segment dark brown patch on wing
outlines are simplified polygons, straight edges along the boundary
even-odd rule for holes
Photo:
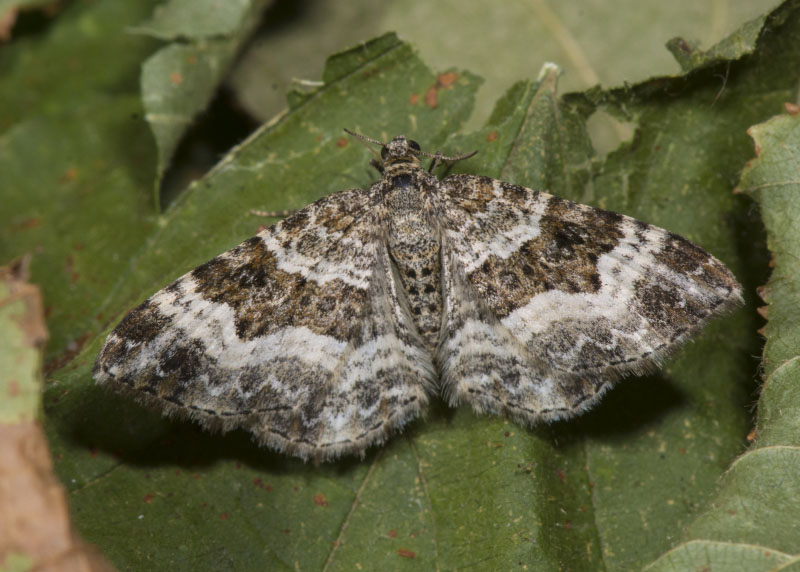
[[[294,233],[300,231],[309,224],[309,212],[305,210],[301,210],[282,220],[281,223],[281,227],[288,233]]]
[[[314,204],[316,215],[315,223],[325,228],[330,232],[343,232],[355,222],[358,215],[362,215],[367,201],[367,195],[362,191],[347,191],[321,199]]]
[[[716,289],[721,288],[730,292],[735,281],[727,268],[722,265],[703,249],[678,235],[670,233],[665,241],[663,249],[655,254],[655,259],[672,270],[689,278],[706,288]]]
[[[148,299],[126,316],[106,342],[93,368],[93,372],[95,376],[101,371],[107,372],[109,367],[134,358],[141,352],[145,345],[171,326],[172,319],[160,313],[156,305]]]
[[[737,290],[737,284],[730,271],[700,247],[675,234],[669,234],[666,238],[662,249],[653,255],[656,260],[684,280],[692,282],[703,292],[703,296],[699,297],[687,291],[685,286],[668,279],[660,280],[645,276],[637,282],[635,290],[636,311],[645,317],[658,330],[668,335],[669,341],[673,341],[687,333],[693,331],[721,305],[730,303],[732,293]]]
[[[196,391],[203,391],[203,387],[186,383],[192,380],[198,379],[215,362],[207,355],[205,345],[201,340],[186,338],[179,343],[172,344],[157,360],[158,374],[153,373],[151,378],[140,377],[132,380],[127,379],[123,376],[119,381],[130,384],[139,389],[171,402],[181,405],[190,400],[186,395]],[[159,380],[157,384],[152,383],[155,379]]]
[[[470,214],[477,212],[481,212],[485,210],[486,203],[495,198],[493,187],[495,181],[489,177],[471,176],[453,176],[445,179],[443,182],[448,190],[448,195],[451,199],[455,199],[458,205]]]
[[[699,323],[709,315],[713,308],[706,305],[707,301],[689,296],[676,285],[667,281],[651,281],[646,278],[637,282],[635,288],[635,307],[631,310],[645,317],[648,322],[654,330],[662,333],[668,341],[672,341],[693,328],[695,324]]]
[[[624,235],[618,226],[623,216],[611,212],[583,207],[557,197],[551,197],[539,222],[540,232],[537,237],[522,244],[516,252],[507,258],[492,255],[478,268],[468,275],[469,280],[486,299],[498,318],[503,318],[529,301],[532,296],[551,290],[557,290],[569,293],[596,293],[601,286],[597,265],[598,258],[614,249]]]
[[[197,292],[204,298],[214,303],[225,304],[234,310],[238,337],[246,340],[269,334],[287,326],[306,327],[315,333],[334,337],[339,340],[350,340],[357,343],[361,338],[360,317],[367,300],[367,292],[337,279],[322,284],[306,279],[298,273],[287,273],[278,268],[275,254],[269,250],[261,238],[253,237],[231,251],[196,268],[190,275],[198,282]]]
[[[115,330],[116,334],[132,343],[140,343],[147,342],[153,339],[160,333],[170,327],[172,320],[170,317],[163,315],[152,301],[148,299],[125,317]]]

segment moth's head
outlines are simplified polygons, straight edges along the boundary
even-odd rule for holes
[[[381,158],[385,166],[397,163],[412,163],[418,165],[421,152],[419,144],[415,141],[406,139],[403,135],[395,136],[391,141],[382,145],[381,152]]]
[[[390,141],[386,143],[371,138],[346,129],[345,132],[367,143],[381,146],[381,157],[384,168],[398,163],[419,165],[420,157],[423,156],[433,159],[431,171],[437,163],[442,161],[453,162],[465,159],[475,155],[477,151],[465,154],[454,156],[446,156],[439,153],[431,153],[422,151],[419,144],[415,141],[407,139],[403,135],[396,136]]]

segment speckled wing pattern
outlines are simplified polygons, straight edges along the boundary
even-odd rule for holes
[[[648,373],[704,326],[710,317],[741,303],[740,287],[724,264],[680,236],[623,215],[575,203],[544,193],[485,177],[459,174],[441,181],[445,214],[442,218],[446,282],[445,322],[439,356],[443,365],[443,389],[451,404],[470,402],[477,411],[505,415],[527,424],[564,418],[588,409],[623,375]]]
[[[94,371],[97,381],[174,416],[191,418],[212,429],[248,428],[263,445],[304,458],[327,459],[364,450],[365,444],[380,442],[420,413],[435,379],[434,369],[393,286],[391,264],[375,220],[375,197],[362,190],[341,192],[314,203],[235,248],[194,269],[134,309],[110,335],[97,360]]]
[[[431,395],[441,394],[451,405],[469,403],[477,412],[504,415],[526,425],[568,417],[590,408],[620,377],[650,372],[716,315],[742,302],[740,287],[728,269],[711,255],[679,236],[631,218],[486,177],[459,174],[440,180],[420,166],[421,151],[416,143],[399,136],[382,146],[382,178],[367,190],[342,191],[314,203],[175,281],[132,311],[108,337],[93,370],[97,381],[171,415],[193,419],[212,429],[246,428],[264,445],[306,459],[329,460],[381,442],[423,412]]]

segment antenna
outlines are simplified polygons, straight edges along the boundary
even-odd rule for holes
[[[434,160],[431,170],[436,163],[440,161],[455,162],[469,158],[475,155],[478,151],[476,150],[472,152],[454,156],[447,156],[443,155],[439,152],[435,153],[430,153],[425,151],[413,149],[409,147],[409,151],[417,155],[421,155],[430,158]],[[344,131],[348,134],[359,139],[359,140],[383,147],[386,143],[358,133],[345,128]]]

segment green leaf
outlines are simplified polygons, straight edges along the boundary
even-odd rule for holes
[[[224,2],[217,0],[168,0],[155,8],[150,19],[132,28],[133,30],[166,40],[173,40],[181,38],[200,39],[218,36],[235,36],[244,26],[253,3],[249,0],[228,0]]]
[[[40,246],[38,278],[45,283],[50,326],[59,335],[50,352],[65,366],[50,375],[45,396],[47,427],[60,477],[70,490],[74,517],[81,533],[122,569],[245,569],[509,569],[630,570],[652,562],[682,563],[696,546],[685,529],[700,530],[719,478],[740,451],[751,422],[748,413],[759,345],[752,293],[746,309],[716,322],[659,374],[622,383],[595,410],[579,419],[531,429],[435,404],[428,416],[365,457],[314,467],[256,447],[245,434],[207,435],[192,424],[172,422],[95,387],[89,371],[104,334],[131,307],[187,270],[253,234],[264,221],[249,210],[297,208],[338,189],[367,186],[373,178],[368,150],[342,135],[342,126],[382,139],[404,132],[431,150],[455,153],[478,149],[480,154],[453,169],[492,175],[635,216],[687,235],[727,262],[751,294],[765,277],[767,266],[758,222],[746,197],[729,194],[753,149],[744,130],[774,114],[795,94],[800,19],[796,2],[787,2],[765,20],[753,54],[697,69],[687,76],[661,78],[618,89],[558,97],[555,68],[547,67],[539,80],[518,82],[499,100],[487,125],[474,133],[459,133],[480,81],[466,71],[435,75],[407,45],[388,35],[331,58],[323,87],[296,99],[287,113],[252,136],[159,217],[153,217],[149,189],[158,158],[143,122],[136,117],[134,58],[122,53],[118,85],[130,86],[121,98],[55,85],[51,112],[3,116],[10,126],[0,138],[0,173],[12,172],[14,212],[7,221],[3,257]],[[599,108],[638,126],[634,139],[605,158],[593,152],[585,122]],[[27,40],[46,61],[59,35],[82,37],[79,21],[95,21],[120,3],[72,4],[44,37]],[[734,465],[721,482],[724,488],[744,487],[762,471],[773,486],[784,476],[788,492],[796,490],[792,461],[777,455]],[[754,497],[742,522],[761,522],[765,514],[780,515],[780,491],[777,486]],[[751,558],[753,552],[704,533],[701,550]],[[154,49],[144,38],[107,36],[109,51],[135,46],[140,62]],[[87,254],[73,283],[64,265],[78,235]],[[783,562],[797,550],[777,550],[780,554],[753,557],[755,563]],[[99,69],[82,80],[101,91],[109,85]],[[69,164],[76,163],[91,175],[74,184]],[[128,12],[115,23],[117,31],[142,19]],[[40,209],[47,213],[37,228],[26,222]],[[48,206],[53,196],[67,196],[65,205]],[[26,51],[12,44],[1,58]],[[750,526],[739,537],[761,538]],[[19,93],[3,79],[0,92]],[[18,94],[11,107],[29,105]],[[760,436],[774,425],[767,415]],[[50,99],[37,91],[33,103]],[[774,401],[772,416],[783,414]]]
[[[155,0],[150,2],[111,2],[96,6],[83,4],[69,7],[58,13],[44,33],[23,36],[0,50],[0,67],[3,71],[0,87],[0,128],[4,131],[13,125],[42,114],[69,113],[71,108],[99,94],[131,94],[138,91],[138,74],[131,74],[132,69],[138,70],[143,58],[156,47],[156,43],[146,38],[125,34],[126,27],[139,20],[149,13]]]
[[[139,66],[156,46],[150,39],[124,34],[125,27],[143,18],[151,8],[142,2],[73,3],[55,18],[47,32],[22,38],[0,50],[0,69],[5,70],[0,85],[0,193],[4,201],[0,213],[0,263],[27,253],[32,254],[31,279],[42,287],[51,336],[44,359],[51,369],[69,362],[106,323],[109,317],[100,315],[115,276],[129,266],[127,254],[137,248],[152,229],[150,186],[153,177],[155,152],[150,133],[141,118],[142,111],[138,93]]]
[[[43,385],[41,371],[41,347],[46,339],[47,334],[43,324],[41,297],[36,287],[26,283],[27,262],[17,261],[10,266],[0,266],[0,394],[3,398],[0,402],[0,426],[28,423],[41,419],[41,395]],[[8,464],[3,466],[4,471],[10,471]]]
[[[681,66],[682,70],[686,72],[729,60],[734,60],[751,53],[755,50],[757,40],[763,29],[767,16],[766,14],[753,19],[746,23],[738,30],[724,39],[707,51],[702,50],[681,38],[674,38],[667,43],[667,47]]]
[[[317,2],[303,5],[303,11],[280,3],[270,13],[272,26],[261,31],[236,65],[231,79],[240,102],[248,111],[266,122],[286,105],[282,95],[295,78],[319,79],[322,69],[322,58],[308,56],[334,51],[385,30],[394,30],[400,37],[416,46],[424,60],[434,69],[468,68],[487,80],[476,97],[475,112],[466,125],[472,130],[481,126],[498,98],[515,82],[536,72],[544,62],[557,62],[566,72],[561,79],[561,92],[587,89],[594,85],[614,86],[681,71],[662,44],[676,33],[711,47],[745,22],[775,7],[775,0],[751,0],[735,2],[700,2],[693,0],[672,0],[668,2],[643,2],[639,0],[608,0],[604,2],[495,2],[484,0],[406,0],[402,2],[376,2],[372,0],[351,0],[347,2]],[[596,117],[590,126],[595,138],[608,136],[604,149],[611,149],[630,135]],[[610,128],[599,135],[599,126]]]
[[[678,570],[702,570],[706,569],[737,570],[752,572],[767,572],[775,570],[792,570],[788,565],[792,563],[793,559],[790,555],[770,550],[766,550],[762,547],[731,543],[704,541],[690,541],[669,552],[653,564],[645,568],[648,572],[672,572]]]
[[[330,84],[345,79],[347,75],[358,72],[368,62],[378,57],[382,54],[396,49],[400,43],[395,33],[388,33],[380,37],[361,44],[356,47],[334,55],[327,59],[323,75],[323,80],[320,85]],[[314,91],[305,91],[295,88],[288,94],[289,108],[292,111],[314,95]]]
[[[800,116],[778,116],[751,129],[750,134],[755,139],[757,156],[742,173],[740,189],[758,200],[767,232],[768,244],[773,256],[774,269],[768,283],[761,291],[767,307],[766,343],[763,360],[765,380],[758,408],[758,422],[754,441],[749,451],[736,460],[721,479],[719,491],[709,509],[693,522],[686,533],[690,541],[654,564],[653,570],[667,569],[678,558],[692,563],[692,567],[717,568],[720,564],[731,563],[733,555],[738,554],[748,562],[748,569],[769,569],[792,562],[796,565],[800,548],[800,523],[797,518],[800,507],[800,408],[797,307],[799,302],[796,285],[799,278],[796,262],[800,249],[800,236],[796,223],[800,210],[797,198],[800,184]],[[724,550],[697,550],[698,546],[723,546]]]
[[[800,243],[800,230],[796,224],[796,216],[800,210],[797,199],[800,180],[797,169],[800,162],[800,119],[797,114],[779,116],[765,123],[752,127],[749,133],[755,141],[757,158],[751,162],[743,173],[739,187],[742,191],[752,195],[760,205],[774,266],[770,280],[761,292],[761,296],[767,304],[768,320],[765,330],[767,340],[764,352],[764,369],[767,377],[797,358],[800,345],[800,307],[794,286],[800,279],[795,261]]]
[[[172,0],[156,7],[151,19],[132,30],[173,42],[150,57],[144,64],[142,70],[142,91],[147,120],[156,138],[159,154],[156,189],[183,136],[196,117],[210,102],[239,48],[248,38],[260,19],[260,15],[269,4],[269,0],[239,0],[222,2],[218,0]],[[155,205],[161,205],[157,195]]]

